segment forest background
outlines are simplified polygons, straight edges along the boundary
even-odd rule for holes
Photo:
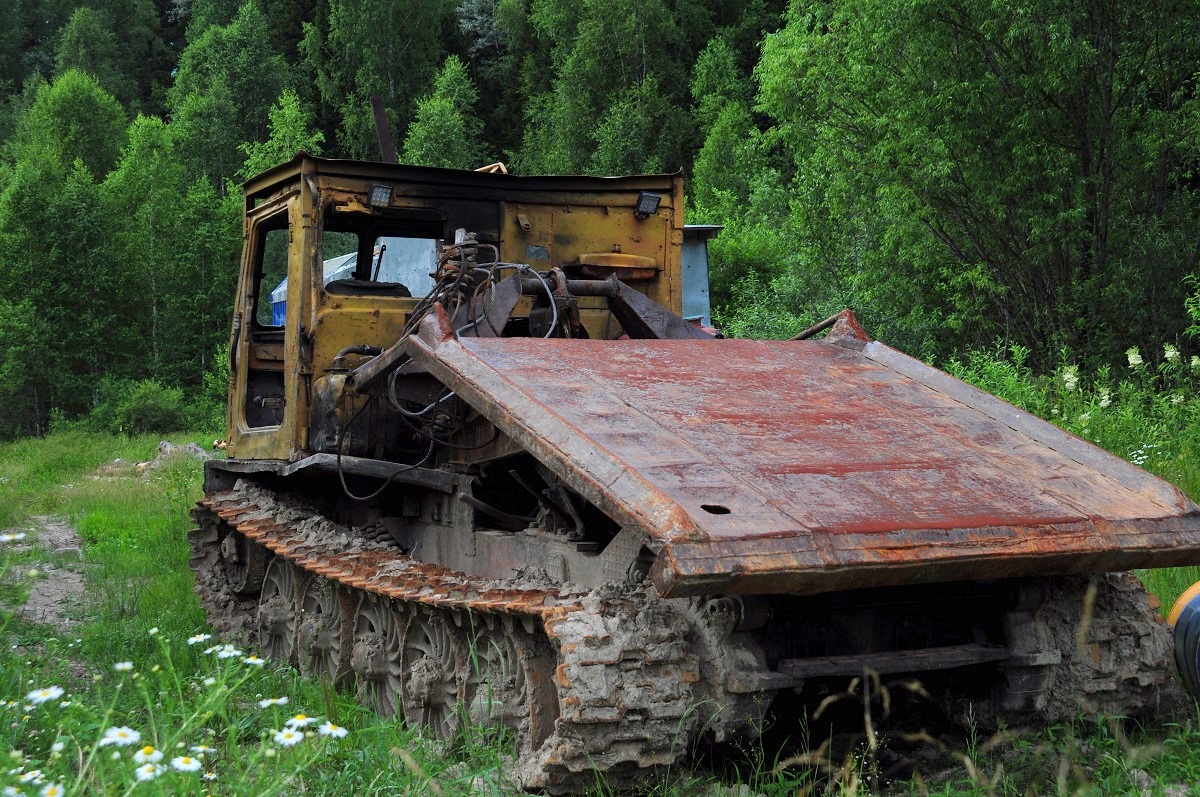
[[[715,315],[728,334],[782,337],[849,306],[875,337],[935,363],[970,359],[973,351],[1014,352],[1034,371],[1099,374],[1131,366],[1200,368],[1189,332],[1200,325],[1197,258],[1200,247],[1200,11],[1199,3],[957,2],[721,0],[247,0],[0,0],[0,440],[84,422],[130,433],[157,426],[219,427],[227,377],[222,371],[241,243],[240,181],[300,150],[337,157],[377,157],[368,97],[383,95],[406,163],[472,168],[500,158],[517,174],[683,171],[688,180],[687,221],[726,226],[710,247]]]

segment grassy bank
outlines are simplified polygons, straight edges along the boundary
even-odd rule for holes
[[[0,772],[0,789],[21,789],[20,794],[183,794],[241,795],[314,794],[507,794],[505,741],[470,727],[451,744],[438,744],[359,707],[351,696],[256,659],[255,650],[228,651],[224,640],[208,639],[187,567],[187,510],[199,495],[200,465],[183,457],[140,477],[129,472],[100,478],[96,468],[118,457],[132,463],[155,455],[159,437],[118,438],[70,432],[0,446],[0,529],[27,530],[28,538],[0,544],[6,610],[0,616],[0,757],[12,755]],[[974,795],[1145,793],[1181,797],[1200,774],[1200,738],[1190,724],[1128,729],[1103,718],[987,739],[970,734],[917,741],[883,738],[913,753],[918,777],[886,786],[885,765],[868,742],[821,744],[777,772],[776,753],[752,750],[721,778],[679,770],[645,784],[643,793],[656,795],[727,794],[867,794],[886,788],[894,793]],[[1200,419],[1191,371],[1185,366],[1083,377],[1069,367],[1044,378],[1028,372],[1018,351],[984,353],[948,366],[949,370],[1179,484],[1194,496],[1200,489],[1196,458]],[[87,590],[69,628],[30,623],[10,610],[53,568],[81,570]],[[81,558],[31,548],[40,515],[64,515],[82,537]],[[1190,568],[1141,574],[1166,605],[1199,575]]]
[[[439,745],[359,707],[352,697],[257,660],[250,648],[231,655],[217,639],[200,639],[206,631],[187,567],[186,510],[199,495],[200,464],[182,457],[146,475],[96,476],[96,467],[117,457],[133,462],[152,458],[160,438],[121,439],[70,433],[0,446],[0,472],[12,488],[0,491],[0,528],[29,536],[1,544],[0,564],[16,598],[52,568],[82,567],[87,593],[69,629],[33,624],[6,610],[0,618],[5,645],[0,652],[0,757],[12,751],[0,775],[0,788],[20,789],[22,794],[119,794],[275,795],[284,792],[337,795],[454,794],[504,794],[504,747],[494,739],[467,732],[453,747]],[[83,537],[82,562],[26,547],[37,535],[35,515],[65,515]]]

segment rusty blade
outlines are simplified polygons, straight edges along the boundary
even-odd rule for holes
[[[444,318],[431,316],[405,345],[410,356],[620,524],[641,530],[663,545],[652,575],[662,594],[683,595],[729,591],[808,593],[847,588],[1045,573],[1087,572],[1200,562],[1200,509],[1174,487],[1076,437],[878,342],[849,348],[822,341],[456,339]]]

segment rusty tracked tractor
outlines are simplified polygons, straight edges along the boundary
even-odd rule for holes
[[[517,747],[522,785],[561,793],[593,784],[598,769],[615,782],[675,761],[695,739],[759,734],[773,701],[837,688],[864,671],[917,675],[953,706],[1013,722],[1062,719],[1083,711],[1128,714],[1152,709],[1169,688],[1170,635],[1130,569],[1200,562],[1200,512],[1178,490],[1135,467],[867,336],[847,311],[817,340],[720,340],[681,318],[685,280],[681,182],[678,177],[580,178],[523,177],[300,157],[246,184],[245,246],[233,330],[227,459],[209,462],[192,545],[198,589],[214,628],[255,638],[268,656],[356,688],[364,701],[448,739],[467,721],[509,729]],[[1076,640],[1085,605],[1089,628],[1082,648]]]

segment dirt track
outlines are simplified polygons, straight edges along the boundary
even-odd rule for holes
[[[46,516],[33,516],[26,527],[7,529],[6,533],[24,533],[28,535],[23,541],[9,544],[14,552],[37,548],[51,555],[47,561],[13,566],[4,578],[9,581],[26,578],[30,570],[37,570],[39,574],[31,583],[29,598],[17,613],[29,621],[52,625],[60,629],[68,629],[77,622],[84,592],[84,582],[81,570],[81,541],[77,532],[62,517]]]

